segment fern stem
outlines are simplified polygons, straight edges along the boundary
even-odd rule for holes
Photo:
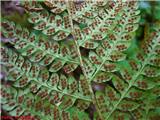
[[[146,66],[152,55],[152,54],[149,54],[147,58],[148,59],[144,59],[146,60],[142,63],[144,63],[141,68],[137,73],[136,75],[135,73],[135,77],[134,75],[132,79],[131,81],[132,82],[130,82],[128,87],[125,91],[121,96],[121,97],[118,102],[114,105],[114,107],[111,112],[110,112],[106,118],[106,120],[110,119],[109,118],[116,109],[121,102],[124,98],[128,92],[129,90],[133,85],[136,81],[138,77],[142,72],[145,66]],[[157,41],[157,44],[155,43],[151,52],[152,53],[153,53],[154,48],[155,48],[158,43]]]
[[[74,34],[75,36],[74,32],[74,28],[72,19],[72,15],[70,11],[70,2],[73,2],[71,1],[65,1],[67,2],[66,5],[67,3],[67,8],[69,16],[69,20],[71,25],[72,36],[73,36],[77,51],[79,58],[81,68],[84,75],[86,79],[89,79],[86,72],[84,68],[85,68],[83,63],[80,51],[79,46],[76,40]],[[94,104],[98,113],[100,118],[103,120],[103,117],[100,111],[99,110],[98,103],[97,105],[96,98],[92,89],[91,83],[90,85],[89,82],[85,84],[88,84],[90,92],[91,92],[92,96],[92,101]]]
[[[79,47],[74,35],[74,28],[72,20],[72,15],[70,11],[70,7],[69,2],[71,1],[67,1],[66,0],[68,9],[66,10],[68,10],[70,25],[71,23],[71,28],[72,36],[73,36],[76,47],[79,58],[80,65],[82,69],[82,71],[86,78],[87,78],[87,76],[86,71],[82,68],[84,68],[84,66],[81,55]]]

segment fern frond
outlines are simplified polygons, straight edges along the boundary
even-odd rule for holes
[[[154,66],[150,61],[154,58],[158,58],[159,54],[155,52],[160,43],[159,38],[160,38],[159,33],[159,26],[158,29],[152,32],[153,33],[149,38],[147,35],[147,38],[143,47],[138,49],[138,57],[136,59],[136,53],[132,56],[125,62],[118,65],[120,65],[121,77],[115,76],[113,76],[112,82],[115,88],[110,87],[112,86],[107,86],[106,88],[105,95],[104,93],[100,97],[98,92],[97,94],[97,100],[100,105],[106,103],[106,108],[110,109],[105,112],[104,116],[107,116],[106,119],[117,119],[122,117],[128,119],[126,118],[131,118],[132,115],[128,115],[131,117],[126,117],[126,113],[117,117],[117,112],[120,113],[126,111],[135,111],[140,108],[145,113],[139,113],[140,115],[133,116],[137,119],[150,119],[150,112],[154,112],[150,109],[155,109],[155,116],[158,115],[156,111],[158,109],[158,105],[157,107],[148,107],[152,104],[153,100],[154,102],[158,102],[158,96],[159,96],[157,92],[157,95],[153,95],[153,89],[156,89],[158,93],[159,85],[159,77],[160,75],[159,66]],[[105,100],[110,102],[100,101],[102,99],[107,99]],[[143,56],[139,57],[140,56],[139,54],[143,54]],[[150,98],[147,98],[149,94]],[[138,104],[141,103],[141,105]]]
[[[20,6],[26,9],[26,13],[29,15],[28,21],[32,27],[24,27],[20,24],[11,22],[10,20],[2,19],[2,36],[11,40],[7,43],[2,43],[1,51],[2,55],[1,62],[7,72],[6,82],[2,84],[2,108],[8,112],[11,116],[20,116],[29,115],[39,120],[87,120],[91,119],[102,120],[128,120],[132,119],[141,120],[150,120],[159,118],[159,102],[160,90],[160,48],[160,28],[159,24],[153,25],[145,34],[145,38],[140,42],[135,41],[135,31],[139,28],[140,12],[137,1],[123,1],[119,0],[113,1],[63,1],[45,0],[40,2],[36,1],[22,1]],[[87,114],[90,109],[94,111],[92,115]],[[93,85],[104,85],[101,89]]]

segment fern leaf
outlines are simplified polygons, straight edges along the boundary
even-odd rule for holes
[[[87,120],[91,119],[102,120],[128,120],[132,119],[141,120],[155,120],[159,118],[160,74],[160,60],[159,56],[160,50],[160,30],[159,23],[155,24],[151,28],[144,31],[145,35],[144,40],[139,42],[135,39],[136,31],[139,27],[140,13],[138,1],[124,1],[120,0],[112,1],[63,1],[46,0],[42,1],[21,1],[20,6],[26,9],[27,19],[31,26],[27,26],[14,22],[6,18],[2,19],[2,36],[10,40],[6,43],[2,43],[1,51],[2,55],[1,60],[2,67],[6,73],[6,81],[3,81],[1,90],[2,98],[2,108],[8,112],[11,116],[30,116],[38,120]],[[93,110],[92,115],[87,111]],[[20,117],[19,119],[24,119]]]

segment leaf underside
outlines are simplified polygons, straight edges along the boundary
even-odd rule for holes
[[[88,120],[91,118],[86,110],[93,108],[93,120],[157,120],[160,116],[160,29],[159,23],[146,31],[146,36],[140,44],[136,45],[134,43],[135,32],[138,28],[140,17],[140,12],[138,9],[138,2],[134,1],[127,2],[117,1],[83,1],[79,2],[73,1],[62,1],[46,0],[41,2],[31,1],[22,1],[21,6],[23,6],[29,14],[29,21],[33,26],[31,30],[24,28],[20,25],[2,18],[2,35],[6,38],[14,40],[8,42],[12,47],[2,43],[1,51],[2,55],[1,60],[2,70],[7,71],[7,75],[6,79],[10,84],[2,84],[1,92],[2,96],[1,100],[3,109],[13,116],[23,116],[28,115],[32,116],[37,120]],[[94,89],[93,84],[103,84],[103,90]],[[129,50],[133,46],[133,50]]]

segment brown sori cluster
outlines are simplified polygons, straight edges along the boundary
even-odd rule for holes
[[[16,53],[8,52],[9,56],[3,53],[4,62],[10,62],[8,66],[7,70],[15,67],[15,71],[9,71],[9,76],[8,78],[16,89],[18,95],[11,95],[12,91],[6,92],[2,90],[2,97],[7,98],[9,107],[14,107],[16,103],[9,100],[16,98],[18,104],[15,110],[15,115],[20,115],[23,110],[20,104],[23,103],[30,109],[31,108],[35,109],[36,114],[39,114],[36,119],[44,119],[39,117],[44,115],[51,117],[55,120],[61,119],[66,120],[74,119],[75,120],[84,119],[88,120],[86,113],[91,109],[92,103],[96,109],[93,113],[93,119],[101,120],[108,119],[122,120],[129,116],[132,112],[136,119],[142,119],[142,115],[139,111],[143,105],[147,101],[141,101],[147,96],[143,95],[149,88],[150,93],[157,97],[160,91],[155,85],[150,90],[150,83],[147,78],[154,78],[157,74],[157,70],[160,60],[154,56],[154,58],[150,59],[152,52],[157,55],[160,51],[159,48],[153,48],[156,40],[159,36],[155,31],[150,37],[146,39],[142,47],[143,51],[133,51],[133,56],[128,54],[126,51],[129,47],[135,31],[138,26],[139,15],[138,6],[135,1],[131,2],[113,1],[69,1],[69,5],[64,1],[50,1],[48,0],[40,4],[37,2],[24,2],[24,7],[32,13],[28,21],[33,24],[34,32],[23,29],[15,25],[11,25],[6,22],[2,22],[2,26],[5,31],[5,36],[13,38],[15,37],[15,42],[9,42]],[[95,88],[95,85],[103,85],[103,88]],[[134,104],[132,100],[140,106],[134,108]],[[159,80],[153,80],[154,84],[159,82]],[[21,93],[21,89],[29,90]],[[147,79],[139,79],[140,75],[145,78]],[[151,116],[151,119],[158,118],[154,116]],[[151,104],[156,106],[156,102]],[[87,53],[82,54],[83,50]]]
[[[84,110],[88,108],[89,104],[90,103],[82,100],[77,100],[76,107],[81,110]]]
[[[68,83],[67,82],[67,78],[63,75],[61,75],[60,78],[60,85],[62,90],[66,88]]]
[[[99,107],[101,108],[100,111],[100,112],[105,113],[105,112],[109,112],[109,109],[105,103],[105,100],[103,95],[100,95],[97,99]]]
[[[89,88],[88,84],[85,83],[88,83],[86,79],[84,78],[82,79],[80,79],[80,83],[82,91],[84,96],[89,96],[91,94]]]
[[[93,56],[91,56],[91,59],[94,64],[101,64],[101,61],[97,58],[99,57]]]
[[[22,76],[22,77],[19,82],[19,85],[22,87],[26,85],[27,85],[28,81],[28,80],[27,76]]]

